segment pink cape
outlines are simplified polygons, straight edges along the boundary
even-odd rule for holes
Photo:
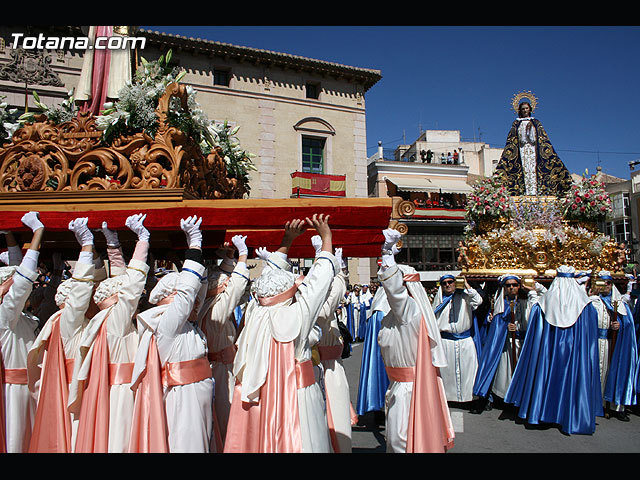
[[[168,429],[163,400],[162,368],[156,344],[155,336],[152,335],[148,352],[146,367],[141,379],[130,388],[137,389],[136,393],[129,448],[129,453],[169,453]]]
[[[109,437],[110,392],[109,359],[106,330],[108,325],[105,319],[96,338],[93,348],[90,373],[86,388],[83,384],[80,388],[84,390],[80,409],[75,451],[79,453],[108,453]]]
[[[443,453],[452,448],[455,435],[452,424],[442,381],[435,366],[433,366],[427,328],[423,318],[420,323],[414,383],[410,407],[406,453]]]
[[[47,343],[45,361],[41,377],[41,384],[39,397],[31,440],[29,447],[29,453],[72,453],[71,440],[71,418],[67,408],[69,388],[69,380],[62,341],[60,334],[59,316],[53,320],[51,333]]]
[[[269,366],[266,380],[260,391],[259,403],[246,403],[241,400],[241,384],[236,385],[231,406],[224,451],[226,453],[302,453],[302,448],[297,397],[296,365],[293,342],[280,343],[272,339],[269,356]]]

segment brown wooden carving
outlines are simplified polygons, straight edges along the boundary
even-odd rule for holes
[[[247,191],[243,183],[227,176],[226,164],[218,150],[205,157],[197,144],[180,130],[169,125],[167,118],[171,97],[178,97],[181,101],[183,108],[187,109],[187,95],[185,86],[175,83],[168,86],[160,101],[156,111],[159,121],[159,127],[154,138],[142,132],[117,138],[109,147],[101,143],[101,131],[97,128],[93,115],[81,112],[71,121],[58,125],[49,124],[44,116],[38,117],[34,123],[26,125],[15,132],[11,142],[0,148],[0,193],[32,191],[64,191],[181,188],[191,193],[195,198],[206,199],[223,198],[227,199],[242,198]]]

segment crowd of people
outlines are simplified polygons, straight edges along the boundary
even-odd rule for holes
[[[568,434],[594,434],[596,417],[606,415],[628,421],[628,409],[636,405],[640,379],[637,331],[640,303],[634,301],[633,277],[622,295],[609,272],[588,273],[563,265],[550,285],[529,284],[517,275],[503,275],[492,295],[460,278],[445,274],[429,296],[414,268],[395,263],[401,233],[385,229],[377,282],[350,287],[346,259],[334,244],[328,215],[287,221],[279,248],[274,253],[259,247],[254,253],[264,266],[258,277],[250,280],[246,236],[236,235],[209,259],[202,250],[201,218],[194,216],[179,221],[188,245],[181,263],[170,268],[158,268],[150,253],[150,234],[143,214],[130,215],[124,224],[137,237],[131,258],[125,258],[118,234],[105,219],[99,232],[88,229],[88,218],[76,218],[67,225],[77,240],[79,254],[73,264],[53,253],[49,269],[39,254],[46,228],[35,211],[21,217],[33,235],[24,253],[9,230],[4,232],[7,248],[1,255],[0,343],[2,348],[1,447],[5,452],[110,453],[182,452],[201,453],[351,453],[351,431],[359,416],[374,411],[384,420],[387,452],[447,452],[456,442],[449,409],[451,403],[468,405],[471,412],[480,414],[498,400],[513,407],[526,422],[555,424]],[[287,255],[292,244],[306,229],[313,229],[314,263],[305,275],[295,275]],[[351,341],[364,342],[356,406],[352,405],[343,359],[349,357]],[[96,250],[95,234],[105,236],[106,252]]]

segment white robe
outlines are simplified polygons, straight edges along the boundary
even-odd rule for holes
[[[492,386],[492,392],[502,398],[504,398],[510,384],[513,373],[511,365],[511,341],[508,334],[507,340],[505,343],[494,378]],[[520,338],[516,338],[516,354],[518,357],[524,341],[524,337],[527,329],[529,314],[533,306],[538,300],[538,295],[535,290],[529,291],[527,300],[517,299],[515,319],[516,328],[520,333]]]
[[[447,360],[447,367],[440,370],[445,387],[446,396],[448,401],[459,402],[468,402],[473,400],[473,388],[478,367],[477,354],[473,338],[469,337],[457,340],[446,339],[443,334],[442,340]],[[482,296],[474,289],[470,288],[463,291],[456,291],[451,302],[441,311],[436,315],[440,332],[457,333],[465,332],[471,329],[473,325],[473,312],[482,302]],[[437,294],[432,306],[434,311],[440,302],[441,295]]]
[[[118,294],[117,303],[97,313],[91,320],[85,330],[79,345],[79,355],[74,366],[74,376],[70,387],[69,404],[73,409],[74,403],[79,410],[82,397],[79,382],[87,382],[90,374],[91,361],[94,343],[102,325],[106,321],[108,351],[110,364],[133,364],[138,345],[138,333],[133,320],[146,280],[149,269],[148,263],[133,258],[125,271],[119,274],[127,276]],[[131,382],[111,385],[110,390],[108,453],[126,453],[128,448],[135,396],[131,388]]]
[[[23,309],[32,289],[38,274],[21,265],[13,276],[13,284],[2,300],[0,307],[0,341],[5,369],[27,369],[27,354],[36,337],[34,332],[38,325],[37,319],[24,313]],[[36,408],[36,398],[29,390],[28,385],[10,384],[5,384],[4,391],[7,453],[24,453],[28,451]]]
[[[609,354],[610,340],[607,338],[598,338],[598,345],[600,372],[601,388],[603,399],[610,366],[609,361]],[[599,329],[609,329],[611,322],[611,316],[605,304],[599,295],[594,295],[589,297],[597,312]],[[618,405],[611,405],[611,408],[617,411],[621,411],[625,407]],[[621,315],[627,314],[621,312],[622,308],[619,307],[619,311]]]
[[[245,291],[249,278],[249,270],[245,262],[239,262],[230,276],[225,290],[212,299],[211,305],[207,307],[205,318],[207,322],[205,326],[209,353],[220,352],[228,348],[233,348],[237,337],[237,329],[234,315],[234,311],[240,302]],[[214,398],[215,410],[222,439],[224,440],[235,382],[233,375],[233,362],[226,364],[220,361],[211,361],[212,369],[215,382],[215,394]]]
[[[339,446],[340,453],[351,453],[352,449],[351,407],[349,386],[342,360],[338,359],[321,360],[324,374],[325,392],[330,409],[337,441]],[[338,325],[338,320],[335,312],[346,291],[347,276],[341,271],[334,279],[330,293],[318,316],[317,323],[323,332],[319,342],[319,347],[344,346]]]
[[[316,259],[313,269],[298,288],[294,300],[290,299],[272,306],[261,306],[255,301],[250,302],[245,317],[245,325],[237,341],[238,349],[234,363],[234,375],[242,385],[242,401],[257,401],[266,377],[270,348],[272,338],[279,342],[294,342],[295,358],[300,363],[312,359],[312,353],[309,338],[320,311],[326,299],[334,277],[341,269],[332,253],[322,251]],[[316,382],[311,385],[297,389],[298,408],[303,453],[331,453],[331,448],[323,394],[320,385]]]
[[[138,372],[142,371],[147,358],[148,338],[144,337],[151,333],[156,337],[158,351],[162,368],[169,362],[180,362],[208,357],[207,342],[203,333],[195,323],[189,321],[189,317],[194,307],[196,297],[201,288],[201,279],[188,270],[193,270],[203,277],[205,270],[204,266],[192,260],[186,260],[181,271],[176,294],[170,304],[155,307],[138,314],[137,318],[142,334],[141,344],[145,341],[146,348],[139,348],[134,369],[134,383]],[[210,377],[200,381],[184,385],[171,386],[164,389],[164,401],[168,430],[169,452],[174,453],[209,453],[213,424],[213,409],[214,379]]]
[[[424,320],[422,313],[415,300],[408,295],[407,289],[403,284],[403,273],[397,265],[393,265],[388,268],[382,267],[378,273],[378,277],[386,294],[389,310],[382,320],[377,339],[382,357],[386,368],[401,368],[414,367],[416,363],[420,322]],[[413,381],[403,382],[395,381],[391,378],[385,397],[385,416],[386,449],[387,453],[406,453],[410,409],[414,383]]]

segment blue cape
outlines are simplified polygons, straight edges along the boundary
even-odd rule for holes
[[[636,405],[636,380],[638,364],[638,348],[632,312],[627,304],[623,302],[627,313],[624,315],[618,314],[617,319],[620,324],[614,349],[612,354],[605,386],[604,399],[617,405]],[[601,296],[608,310],[613,311],[610,296]]]
[[[378,342],[378,335],[384,315],[382,311],[375,311],[368,320],[364,338],[361,365],[356,408],[356,413],[361,416],[370,411],[384,410],[385,402],[385,394],[390,382],[387,375]]]
[[[529,317],[527,333],[512,380],[504,400],[518,407],[518,416],[531,424],[548,423],[559,425],[562,431],[568,434],[593,434],[596,426],[595,417],[604,415],[600,379],[597,333],[598,326],[597,312],[594,306],[589,303],[572,326],[566,328],[554,327],[546,321],[539,303],[533,306]]]
[[[486,397],[489,393],[507,339],[508,331],[507,326],[511,319],[511,311],[509,301],[504,299],[504,312],[494,316],[491,322],[485,337],[478,363],[478,368],[474,385],[473,394],[482,397]]]

